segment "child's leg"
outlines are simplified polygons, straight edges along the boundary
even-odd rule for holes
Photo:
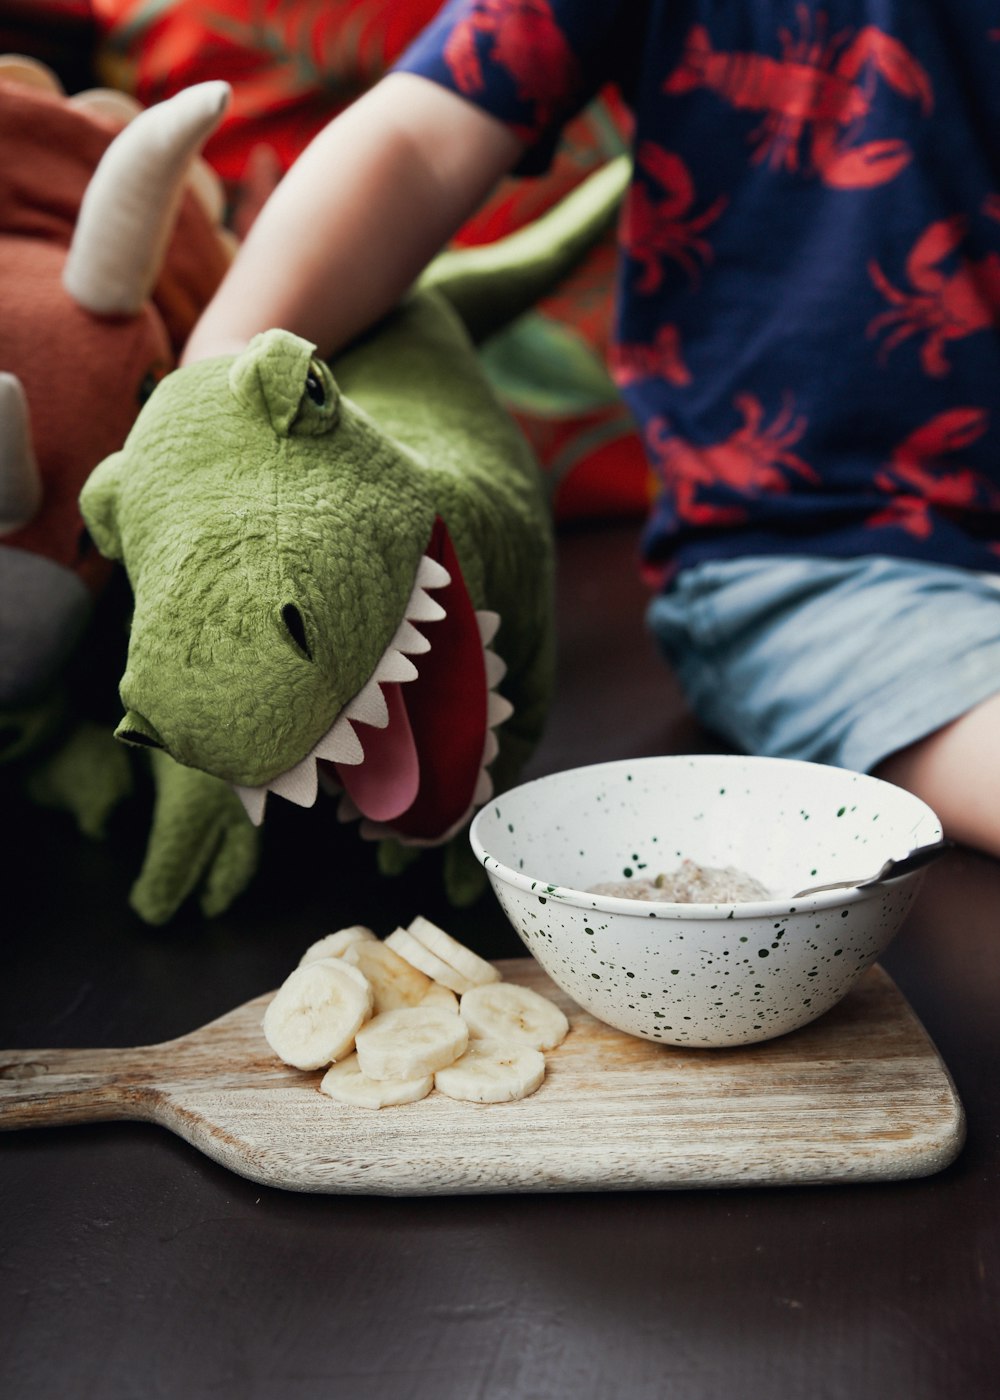
[[[1000,857],[1000,692],[969,710],[964,716],[887,758],[875,770],[875,774],[916,794],[936,811],[949,838]]]
[[[651,601],[649,621],[684,689],[691,710],[735,749],[833,764],[882,777],[916,793],[938,813],[948,837],[1000,857],[1000,588],[971,571],[879,556],[840,559],[749,557],[704,564],[681,572],[671,588]]]

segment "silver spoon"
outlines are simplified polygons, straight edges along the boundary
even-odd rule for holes
[[[801,899],[818,893],[840,889],[866,888],[912,872],[928,864],[953,847],[953,843],[945,838],[936,842],[920,847],[901,857],[888,859],[875,874],[859,880],[845,880],[814,886],[798,891],[792,898]]]

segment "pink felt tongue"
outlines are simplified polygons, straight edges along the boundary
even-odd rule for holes
[[[389,724],[381,730],[362,724],[357,726],[365,757],[360,765],[336,765],[338,779],[357,808],[365,817],[378,822],[388,822],[398,817],[412,805],[418,791],[420,778],[419,762],[410,723],[398,684],[386,683],[382,687],[389,714]]]

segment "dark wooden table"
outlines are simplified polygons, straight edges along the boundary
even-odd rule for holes
[[[266,1189],[231,1174],[161,1128],[134,1123],[42,1130],[0,1136],[0,1394],[15,1400],[155,1400],[159,1397],[323,1400],[755,1400],[988,1400],[1000,1395],[1000,865],[960,850],[931,870],[916,909],[884,961],[941,1049],[968,1112],[968,1142],[958,1161],[937,1176],[892,1184],[769,1190],[400,1199],[297,1195]],[[166,930],[148,930],[127,911],[126,895],[142,846],[136,823],[118,823],[112,843],[85,842],[55,818],[26,812],[5,823],[0,1045],[15,1047],[134,1045],[178,1036],[279,983],[307,942],[335,926],[364,920],[383,932],[417,912],[456,925],[440,894],[433,857],[398,880],[380,881],[368,848],[285,804],[273,804],[263,869],[252,891],[227,916],[207,924],[188,911]],[[550,731],[532,766],[532,774],[598,759],[706,746],[641,631],[642,594],[631,565],[633,528],[571,534],[561,541],[561,683]],[[490,956],[520,955],[521,949],[489,898],[462,920],[469,942]]]

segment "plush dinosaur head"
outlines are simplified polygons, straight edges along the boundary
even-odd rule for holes
[[[158,385],[121,449],[92,473],[80,501],[97,547],[125,563],[135,600],[118,738],[155,749],[234,786],[254,822],[262,820],[267,791],[308,807],[322,784],[342,793],[339,816],[363,816],[362,834],[424,845],[447,841],[492,791],[514,781],[544,725],[552,684],[554,641],[552,530],[538,463],[488,381],[472,338],[491,334],[556,284],[615,216],[629,171],[626,161],[594,177],[531,227],[484,249],[446,253],[395,310],[327,366],[305,341],[278,329],[257,337],[243,353],[176,369]],[[453,869],[452,897],[469,894]],[[452,845],[444,866],[459,863]]]
[[[308,343],[283,331],[258,336],[243,355],[198,363],[171,374],[158,386],[123,448],[93,474],[82,495],[83,514],[101,551],[126,562],[135,600],[128,661],[120,689],[126,713],[117,735],[128,742],[163,748],[180,762],[233,783],[253,820],[260,821],[268,789],[305,806],[316,800],[318,777],[345,792],[348,812],[417,842],[445,839],[490,792],[483,772],[498,750],[491,729],[511,709],[492,689],[504,667],[486,648],[497,622],[470,596],[441,504],[453,497],[448,470],[429,463],[382,429],[344,393]]]

